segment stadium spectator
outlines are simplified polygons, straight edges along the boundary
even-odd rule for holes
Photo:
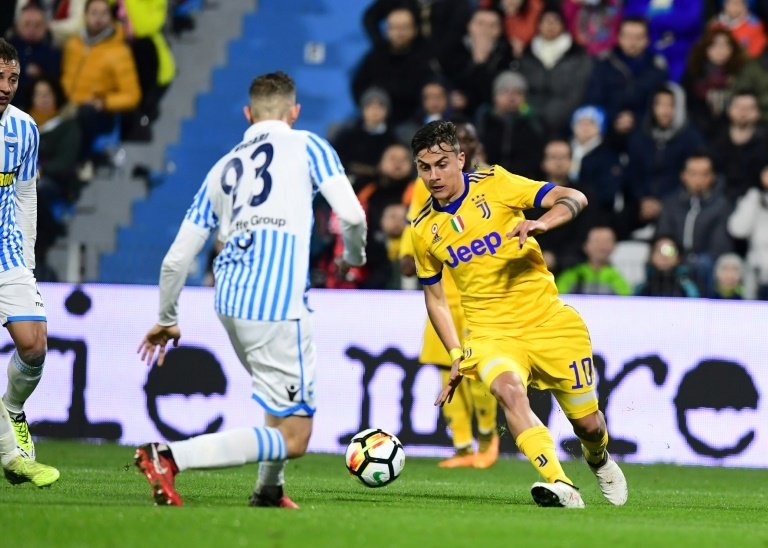
[[[520,57],[535,35],[538,21],[545,4],[544,0],[479,0],[479,7],[500,9],[504,16],[504,33],[515,57]]]
[[[728,101],[743,70],[747,59],[744,52],[728,30],[721,27],[714,27],[706,30],[703,36],[692,48],[682,83],[687,95],[688,110],[692,124],[697,128],[707,141],[713,139],[726,125],[726,113]]]
[[[479,8],[472,16],[467,25],[464,39],[450,50],[446,50],[446,54],[440,61],[443,69],[456,91],[464,96],[464,101],[459,105],[465,116],[472,117],[480,105],[490,101],[492,85],[495,77],[502,71],[508,68],[512,58],[510,46],[503,36],[501,16],[496,10]]]
[[[560,293],[571,294],[616,295],[629,296],[632,292],[628,283],[617,269],[610,262],[610,258],[615,248],[616,236],[612,228],[608,226],[595,226],[589,230],[586,240],[583,245],[583,250],[586,257],[586,261],[565,270],[557,276],[557,288]]]
[[[540,117],[550,136],[567,136],[571,114],[581,103],[592,72],[593,61],[583,48],[574,42],[571,36],[565,29],[563,19],[559,10],[553,7],[547,7],[541,14],[536,35],[524,53],[519,63],[519,70],[528,83],[527,98],[534,111]]]
[[[385,149],[398,140],[387,120],[391,104],[387,93],[381,88],[374,87],[368,89],[362,94],[359,105],[360,117],[341,127],[330,139],[338,153],[341,161],[354,187],[358,189],[376,175],[378,164]]]
[[[616,45],[622,16],[622,0],[563,0],[562,9],[567,28],[573,37],[575,42],[583,47],[591,56],[596,57],[610,50]]]
[[[387,39],[384,43],[376,44],[363,58],[355,70],[352,81],[352,90],[355,101],[359,103],[364,91],[374,86],[382,88],[387,92],[392,104],[390,120],[395,125],[404,121],[416,112],[420,105],[420,94],[424,84],[434,76],[433,64],[428,49],[418,34],[413,12],[405,8],[397,8],[390,12],[386,19]]]
[[[129,112],[138,106],[141,96],[135,64],[130,50],[123,40],[122,30],[114,23],[111,8],[106,0],[87,0],[85,10],[85,33],[72,36],[65,44],[62,62],[62,86],[69,101],[78,107],[78,117],[82,131],[81,158],[85,159],[91,156],[93,142],[98,135],[112,131],[118,121],[117,114]]]
[[[85,10],[86,0],[16,0],[16,18],[21,10],[28,5],[37,5],[44,9],[48,20],[53,42],[56,47],[62,47],[70,36],[77,34],[82,31],[84,25],[83,14]]]
[[[421,93],[421,107],[416,114],[397,126],[395,132],[399,140],[404,143],[408,143],[419,128],[430,121],[447,119],[451,117],[451,107],[449,103],[449,91],[444,80],[440,78],[436,78],[426,83],[422,88]]]
[[[141,90],[141,101],[137,110],[129,115],[123,117],[123,129],[122,136],[124,140],[147,141],[152,139],[150,126],[158,117],[160,112],[159,107],[160,101],[175,77],[175,60],[164,34],[168,9],[168,0],[118,0],[119,11],[125,35],[134,58]]]
[[[670,80],[678,82],[683,75],[690,49],[700,36],[704,22],[702,1],[685,0],[624,0],[624,16],[644,18],[648,21],[651,48],[655,53],[663,56],[666,60]]]
[[[762,54],[768,42],[764,23],[750,11],[750,0],[722,0],[722,10],[710,25],[723,27],[728,29],[750,58],[757,58]],[[699,4],[697,1],[690,4]]]
[[[653,297],[685,297],[694,298],[700,296],[698,288],[689,276],[687,267],[681,263],[680,249],[673,237],[668,235],[659,234],[652,240],[650,254],[646,269],[645,280],[635,288],[635,295]]]
[[[389,226],[385,228],[382,223],[385,211],[391,206],[396,205],[402,206],[402,223],[406,222],[404,209],[407,205],[411,186],[415,178],[413,160],[407,146],[396,143],[387,147],[382,156],[378,168],[377,177],[364,186],[357,194],[359,199],[365,210],[368,221],[368,238],[366,249],[368,259],[367,272],[358,287],[368,289],[399,289],[399,268],[393,264],[394,257],[390,255],[389,241],[397,231],[392,225],[392,219],[387,219]],[[390,214],[398,212],[394,210]]]
[[[390,256],[388,246],[396,231],[391,223],[386,231],[382,226],[382,220],[386,209],[392,205],[407,205],[414,180],[413,163],[408,148],[400,143],[393,143],[386,148],[379,162],[375,176],[357,189],[357,196],[365,211],[368,222],[368,231],[366,245],[367,264],[363,266],[340,270],[339,261],[344,249],[341,230],[341,225],[337,216],[330,215],[330,232],[333,237],[331,253],[320,260],[319,268],[325,287],[335,289],[399,289],[399,269]],[[405,221],[404,213],[401,220]]]
[[[747,259],[747,264],[754,272],[757,283],[757,298],[761,300],[768,300],[768,166],[764,166],[760,173],[760,188],[750,188],[738,202],[735,209],[728,220],[728,230],[731,236],[735,238],[746,239],[748,244]]]
[[[565,355],[592,356],[589,334],[580,316],[558,298],[552,275],[545,267],[538,244],[528,237],[556,228],[575,218],[586,205],[586,198],[578,191],[511,174],[498,165],[477,174],[463,174],[464,156],[460,150],[453,123],[433,122],[418,131],[412,142],[418,173],[432,194],[432,205],[413,222],[412,235],[417,272],[423,287],[428,315],[452,361],[450,377],[434,403],[441,406],[450,400],[465,375],[483,381],[503,408],[508,428],[517,446],[544,480],[533,484],[530,492],[537,505],[583,509],[583,499],[561,466],[551,434],[532,411],[527,395],[528,384],[551,392],[570,421],[605,498],[613,505],[624,505],[629,491],[623,473],[607,452],[608,431],[590,378],[586,383],[574,382]],[[443,268],[449,269],[460,295],[470,334],[460,344],[441,280]],[[550,210],[537,221],[525,220],[521,212],[536,205]]]
[[[0,138],[4,144],[0,149],[0,162],[4,167],[0,189],[0,216],[3,220],[3,229],[0,235],[0,248],[3,258],[0,264],[0,322],[7,330],[12,341],[6,352],[12,351],[7,368],[7,388],[0,402],[0,462],[7,480],[13,484],[31,482],[38,487],[48,486],[57,481],[60,475],[57,469],[37,462],[35,448],[25,413],[25,405],[37,387],[43,374],[47,349],[46,315],[43,301],[35,280],[35,244],[37,229],[37,154],[38,132],[35,124],[29,115],[12,105],[22,71],[17,50],[4,39],[0,37]]]
[[[719,132],[712,142],[713,157],[716,171],[723,176],[725,184],[725,194],[732,204],[750,188],[757,185],[768,148],[768,138],[765,127],[761,124],[757,98],[751,91],[736,91],[731,98],[727,109],[728,125],[725,131]]]
[[[147,443],[136,448],[135,463],[147,479],[156,504],[180,506],[183,502],[174,484],[176,474],[187,469],[215,468],[259,462],[258,481],[249,502],[250,506],[292,508],[298,507],[284,492],[284,470],[287,459],[299,458],[306,452],[316,408],[315,350],[306,295],[312,198],[316,190],[323,194],[342,220],[346,252],[341,259],[349,264],[364,264],[365,217],[339,161],[322,161],[337,156],[331,147],[314,133],[291,129],[299,114],[295,84],[284,72],[259,75],[249,88],[250,104],[244,110],[249,125],[240,144],[213,166],[201,186],[161,267],[159,319],[141,341],[139,352],[142,361],[162,367],[170,340],[176,346],[181,335],[178,323],[178,299],[191,264],[214,230],[226,245],[215,261],[215,293],[234,297],[214,300],[216,311],[244,368],[250,374],[254,399],[264,408],[265,426],[235,428],[168,443]],[[261,188],[262,201],[247,201],[240,207],[230,197],[233,187],[221,184],[234,164],[244,169],[235,176],[249,189]],[[241,229],[242,219],[270,219],[284,222]],[[247,281],[263,274],[274,282],[260,286]],[[267,245],[272,252],[261,253]],[[239,218],[232,210],[241,210]]]
[[[651,109],[647,117],[640,126],[633,131],[628,140],[628,167],[626,171],[629,199],[637,210],[637,220],[631,222],[640,226],[655,222],[661,211],[662,200],[671,194],[676,193],[680,187],[680,174],[688,157],[704,145],[704,141],[697,131],[687,122],[685,95],[679,85],[670,82],[653,94]]]
[[[597,223],[599,215],[595,214],[596,209],[590,205],[585,211],[570,223],[569,230],[553,231],[537,235],[536,239],[539,244],[548,269],[556,275],[562,270],[578,263],[583,259],[579,248],[586,237],[590,227]],[[559,186],[578,188],[575,181],[570,176],[570,170],[572,153],[570,144],[567,140],[554,139],[545,144],[541,166],[543,180]],[[547,211],[543,208],[534,208],[525,211],[526,219],[537,219]],[[591,203],[593,199],[587,189],[587,198]]]
[[[739,255],[732,253],[727,253],[720,256],[715,263],[714,270],[714,286],[712,291],[707,297],[715,299],[739,300],[744,299],[744,262]]]
[[[722,190],[722,185],[716,185],[716,177],[711,158],[705,154],[695,153],[686,160],[681,176],[683,188],[663,201],[662,210],[656,226],[656,234],[670,234],[680,243],[683,259],[702,294],[706,295],[712,288],[712,271],[715,261],[721,254],[731,251],[733,245],[727,230],[727,222],[732,209]]]
[[[756,59],[748,60],[738,75],[735,82],[734,88],[735,92],[749,92],[755,95],[758,101],[762,124],[768,127],[768,53]]]
[[[16,106],[22,109],[28,109],[29,103],[31,86],[35,79],[44,76],[59,80],[61,68],[61,51],[52,44],[50,31],[44,10],[35,4],[28,4],[19,12],[9,42],[19,51],[20,63],[24,70],[24,74],[19,83],[19,89],[15,101]]]
[[[436,59],[443,57],[445,51],[452,49],[460,41],[472,12],[471,2],[467,0],[373,0],[363,14],[363,25],[366,33],[374,46],[384,45],[387,41],[386,34],[382,32],[382,23],[387,20],[390,13],[396,9],[405,8],[413,12],[417,33],[425,42],[430,56]]]
[[[526,98],[527,83],[521,74],[505,70],[494,79],[492,103],[484,105],[479,109],[476,122],[478,136],[486,154],[486,158],[489,163],[502,165],[504,168],[526,176],[533,176],[538,172],[543,144],[543,129],[540,121],[528,104]]]
[[[619,153],[610,142],[603,138],[606,126],[605,115],[601,108],[589,105],[578,108],[572,115],[571,124],[573,136],[571,143],[572,154],[569,176],[576,183],[576,187],[585,192],[590,200],[590,213],[598,224],[612,226],[623,238],[627,230],[619,230],[624,224],[618,214],[621,210],[623,197],[624,170]]]
[[[608,126],[619,135],[628,135],[643,119],[648,108],[649,99],[654,91],[663,85],[667,78],[666,61],[650,49],[648,23],[644,18],[626,18],[621,22],[617,46],[612,49],[605,58],[596,63],[585,97],[584,102],[601,106],[606,110]]]
[[[66,104],[63,92],[57,81],[43,76],[33,84],[30,114],[38,126],[40,134],[39,151],[39,159],[40,179],[38,183],[38,195],[46,205],[50,206],[58,202],[68,206],[76,202],[84,183],[78,176],[78,159],[80,154],[81,131],[73,108]]]

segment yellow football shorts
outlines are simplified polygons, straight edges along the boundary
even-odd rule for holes
[[[460,371],[463,375],[482,380],[488,387],[502,373],[510,371],[519,375],[526,387],[530,385],[541,390],[549,390],[555,397],[566,416],[572,420],[584,417],[598,410],[596,391],[596,373],[593,366],[591,342],[587,328],[579,314],[571,306],[565,306],[539,327],[522,330],[519,336],[511,336],[500,333],[470,334],[464,345],[465,358],[460,365]]]

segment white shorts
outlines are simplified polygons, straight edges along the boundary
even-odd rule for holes
[[[4,325],[10,322],[19,321],[47,321],[46,314],[42,297],[38,290],[35,278],[31,271],[25,267],[15,267],[0,273],[0,322]]]
[[[269,414],[280,417],[295,415],[312,416],[316,409],[315,386],[316,354],[309,314],[306,310],[301,320],[261,321],[240,319],[222,315],[218,315],[227,332],[240,361],[252,376],[253,397]]]

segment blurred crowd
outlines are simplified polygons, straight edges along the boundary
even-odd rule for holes
[[[180,33],[194,28],[194,21],[186,7],[193,0],[4,0],[0,15],[0,32],[18,51],[22,69],[20,84],[13,104],[33,116],[40,132],[38,201],[37,280],[54,282],[56,277],[45,261],[47,250],[66,230],[65,218],[70,215],[82,190],[91,180],[96,169],[112,164],[114,153],[124,141],[146,142],[152,139],[152,123],[158,118],[160,100],[175,76],[174,59],[166,38],[167,33]]]
[[[470,169],[494,163],[523,176],[577,188],[586,194],[591,205],[573,225],[537,238],[563,293],[768,299],[768,58],[766,27],[768,0],[374,0],[365,11],[362,23],[371,45],[353,72],[350,89],[360,110],[353,120],[341,120],[328,131],[369,218],[368,266],[342,275],[336,267],[340,249],[338,224],[322,201],[317,201],[311,282],[314,287],[389,289],[416,287],[413,276],[400,266],[399,248],[415,176],[409,141],[421,124],[444,118],[467,127],[473,159]],[[629,242],[644,244],[644,277],[633,285],[611,261],[615,249]]]

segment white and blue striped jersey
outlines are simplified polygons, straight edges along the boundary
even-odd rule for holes
[[[39,132],[34,120],[29,115],[12,105],[8,105],[0,118],[0,138],[3,142],[0,146],[0,222],[2,226],[2,233],[0,237],[0,271],[6,271],[14,267],[27,266],[23,256],[23,235],[17,224],[16,217],[16,184],[36,185]]]
[[[360,225],[363,231],[355,246],[364,263],[364,216],[335,151],[326,141],[309,131],[295,130],[281,120],[255,122],[245,133],[243,141],[216,163],[206,177],[185,217],[185,222],[193,224],[209,233],[217,228],[224,247],[214,262],[216,312],[226,316],[251,320],[274,321],[299,319],[305,310],[309,273],[309,250],[313,221],[312,199],[319,190],[326,196],[326,188],[342,188],[344,200],[328,200],[336,210],[341,205],[348,213],[343,216]]]

